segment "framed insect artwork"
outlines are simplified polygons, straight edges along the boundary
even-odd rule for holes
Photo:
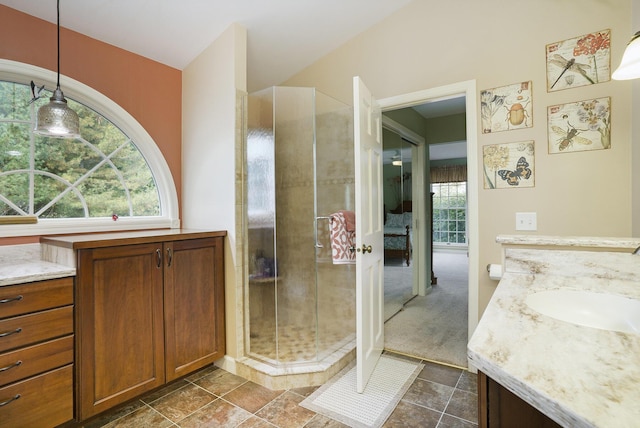
[[[532,110],[532,82],[528,81],[515,84],[484,90],[480,92],[481,107],[482,133],[490,133],[515,129],[528,128],[533,126]]]
[[[546,58],[547,92],[555,91],[605,82],[610,80],[610,30],[605,30],[546,45]]]
[[[611,101],[610,96],[571,103],[548,106],[548,154],[566,153],[580,151],[609,149],[611,145],[611,126],[610,117]]]
[[[533,140],[527,141],[490,145],[483,146],[483,163],[484,189],[519,188],[527,188],[534,187],[535,181],[535,144]]]

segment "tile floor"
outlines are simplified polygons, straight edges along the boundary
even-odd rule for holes
[[[108,427],[183,427],[294,428],[338,428],[346,425],[299,406],[300,402],[318,387],[273,391],[218,368],[211,366],[139,399],[85,424],[85,428]],[[477,427],[477,398],[476,375],[463,370],[423,361],[425,367],[413,383],[383,427],[458,428]]]

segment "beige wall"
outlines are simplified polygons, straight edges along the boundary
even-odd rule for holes
[[[236,228],[236,204],[240,203],[240,194],[236,195],[236,140],[239,127],[237,123],[238,104],[238,91],[246,92],[246,29],[234,23],[187,67],[182,74],[183,93],[182,97],[183,123],[182,151],[183,175],[182,223],[185,228],[216,230],[226,230],[228,234],[225,244],[225,284],[227,353],[234,358],[242,354],[242,332],[237,330],[242,312],[242,293],[236,288],[236,271],[241,267],[240,255],[236,254],[237,233]]]
[[[610,28],[612,41],[612,67],[616,67],[631,33],[631,0],[540,0],[535,2],[488,0],[480,2],[465,0],[434,2],[415,0],[403,9],[358,36],[284,83],[293,86],[315,86],[321,91],[351,104],[352,77],[359,74],[378,99],[475,79],[480,90],[531,80],[533,84],[533,128],[481,135],[478,105],[478,162],[482,161],[482,145],[535,140],[536,158],[535,188],[492,190],[478,189],[479,209],[479,313],[483,311],[497,284],[486,275],[485,265],[500,262],[500,247],[495,242],[496,235],[515,233],[515,212],[536,211],[538,216],[538,235],[630,236],[631,232],[631,83],[614,81],[551,93],[546,93],[545,44]],[[550,155],[547,150],[546,109],[550,105],[606,96],[612,98],[612,148],[608,150]],[[478,165],[478,181],[482,187],[482,167]]]

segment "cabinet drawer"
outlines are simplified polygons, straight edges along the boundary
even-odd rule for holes
[[[73,305],[61,308],[53,309],[32,314],[0,320],[0,352],[11,349],[32,344],[53,338],[71,334],[73,331]]]
[[[64,367],[0,388],[0,419],[2,428],[53,427],[73,419],[73,397],[72,364]]]
[[[73,363],[73,336],[68,336],[24,348],[20,348],[16,350],[0,354],[0,386],[6,385],[13,382],[56,368]]]
[[[73,304],[73,277],[64,278],[31,283],[0,287],[0,318],[4,318]]]

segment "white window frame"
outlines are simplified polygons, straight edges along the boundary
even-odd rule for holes
[[[432,242],[433,248],[467,248],[468,246],[468,188],[468,182],[464,182],[466,193],[464,210],[465,208],[465,232],[464,230],[465,242],[463,243],[434,241]],[[433,191],[433,185],[439,185],[446,184],[448,185],[454,182],[450,182],[448,183],[431,183],[431,191]],[[463,207],[457,207],[453,209],[458,209]],[[463,233],[461,232],[456,230],[456,233]]]
[[[58,234],[169,228],[180,228],[178,199],[175,184],[166,160],[148,132],[128,112],[106,96],[84,84],[61,74],[60,84],[65,96],[89,107],[108,119],[131,139],[145,159],[155,180],[160,202],[160,216],[121,217],[116,221],[104,218],[38,219],[37,224],[5,224],[0,226],[0,237],[28,236]],[[0,80],[10,81],[29,85],[31,80],[40,85],[44,84],[48,90],[55,89],[57,76],[55,72],[36,66],[4,59],[0,59]]]

